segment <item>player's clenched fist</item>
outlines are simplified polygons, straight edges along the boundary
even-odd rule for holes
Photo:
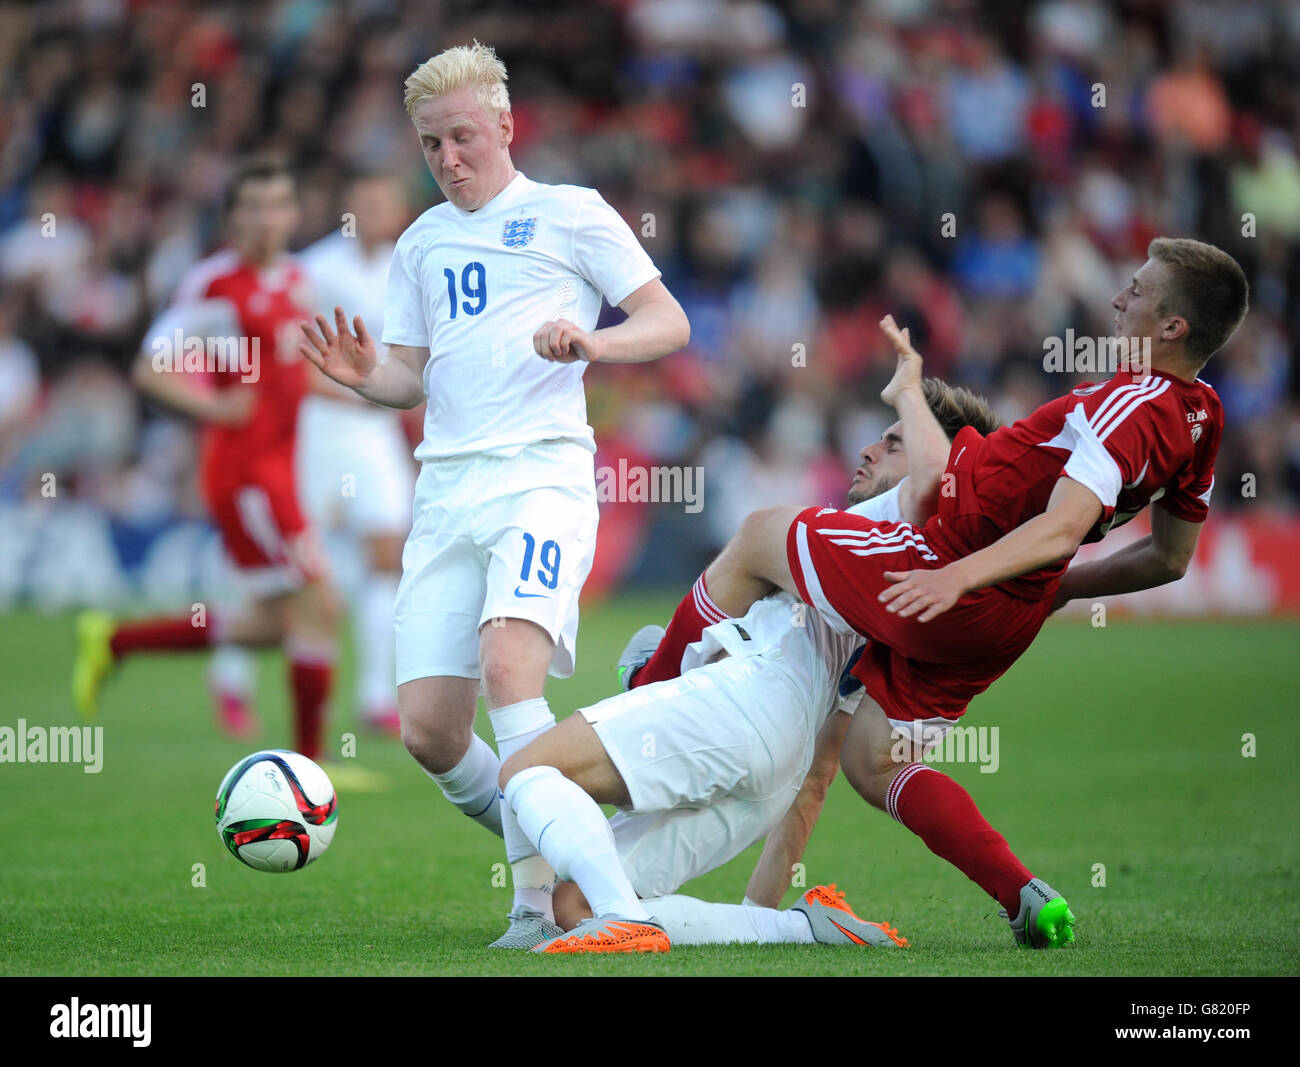
[[[347,387],[356,388],[365,383],[377,362],[376,346],[360,315],[354,318],[355,334],[349,330],[347,318],[340,306],[334,308],[335,330],[331,328],[325,316],[319,313],[315,317],[316,328],[306,322],[299,323],[307,342],[299,345],[299,353],[332,379]]]
[[[542,358],[552,362],[567,363],[578,361],[595,362],[599,359],[598,345],[595,335],[584,331],[569,321],[561,319],[547,322],[535,332],[533,339],[534,349]]]

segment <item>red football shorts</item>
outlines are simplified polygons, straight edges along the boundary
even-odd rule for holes
[[[983,691],[1026,650],[1050,612],[1051,600],[1024,601],[993,586],[967,594],[951,609],[927,623],[890,613],[877,596],[890,584],[884,572],[939,568],[949,562],[927,544],[920,529],[907,523],[878,522],[835,509],[811,507],[797,514],[787,535],[788,560],[801,598],[820,612],[830,626],[842,632],[854,631],[872,640],[852,672],[890,718],[910,721],[939,716],[952,720],[962,716],[970,699]]]
[[[292,455],[276,452],[242,462],[210,453],[204,466],[203,486],[205,499],[229,556],[242,574],[265,592],[293,588],[324,573],[324,559],[316,538],[299,505]]]

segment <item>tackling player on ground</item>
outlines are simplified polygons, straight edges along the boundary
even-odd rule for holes
[[[515,169],[509,152],[514,130],[504,68],[491,49],[476,43],[446,50],[419,67],[406,81],[406,104],[429,169],[447,201],[426,211],[399,239],[389,276],[381,354],[364,321],[336,307],[334,319],[304,325],[303,355],[332,378],[376,403],[402,408],[428,401],[411,533],[406,543],[395,614],[398,697],[403,743],[456,807],[504,836],[516,890],[510,930],[495,944],[505,948],[553,929],[552,872],[498,801],[499,756],[471,729],[481,685],[502,758],[556,724],[542,691],[547,673],[563,678],[573,673],[580,590],[590,568],[597,524],[592,432],[586,421],[582,376],[588,362],[646,362],[678,350],[690,337],[687,319],[624,220],[591,188],[537,184]],[[596,331],[602,297],[628,314],[624,322]]]
[[[924,522],[876,523],[829,509],[774,508],[755,513],[700,580],[700,597],[682,601],[658,649],[632,681],[638,685],[676,674],[682,650],[719,617],[736,616],[775,587],[794,591],[835,626],[873,638],[854,670],[880,714],[861,707],[846,734],[842,759],[847,778],[868,801],[882,807],[1002,903],[1019,941],[1038,948],[1070,940],[1072,918],[1062,899],[1028,872],[958,784],[929,765],[895,760],[886,718],[956,717],[1027,648],[1052,607],[1067,564],[1081,543],[1095,541],[1152,502],[1152,536],[1068,576],[1062,596],[1100,596],[1135,591],[1178,579],[1190,562],[1208,507],[1223,416],[1216,394],[1196,375],[1235,330],[1247,311],[1247,282],[1229,255],[1200,241],[1158,238],[1150,244],[1148,260],[1114,299],[1116,336],[1138,342],[1130,360],[1149,345],[1150,367],[1129,365],[1108,381],[1078,389],[986,438],[969,430],[958,434],[944,463],[909,449],[909,478],[936,489],[937,512]],[[899,410],[908,436],[909,414]]]
[[[786,592],[757,601],[743,619],[718,621],[685,651],[681,677],[620,694],[583,710],[505,762],[501,775],[506,797],[524,829],[561,876],[575,882],[595,914],[569,933],[537,947],[542,953],[665,951],[676,935],[685,943],[818,941],[881,946],[904,944],[895,930],[857,918],[830,887],[810,889],[791,911],[709,904],[686,897],[664,898],[683,883],[723,864],[765,834],[773,834],[751,882],[751,892],[775,905],[784,893],[790,865],[800,858],[838,765],[839,747],[861,687],[846,672],[862,644],[857,634],[838,633]],[[906,481],[894,486],[903,469],[901,426],[894,424],[879,443],[865,449],[853,512],[880,521],[897,520],[911,493]],[[905,350],[898,374],[885,393],[897,402],[903,389],[941,417],[944,439],[973,424],[986,433],[998,425],[985,403],[963,391],[919,379],[919,360]],[[610,802],[625,810],[607,823],[596,804]],[[930,744],[941,738],[946,722],[924,723]],[[568,902],[564,916],[566,926],[584,913]],[[891,723],[910,740],[916,723]]]

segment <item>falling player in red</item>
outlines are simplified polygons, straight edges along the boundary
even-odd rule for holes
[[[299,404],[310,386],[309,369],[297,355],[297,325],[311,306],[306,277],[286,249],[299,217],[293,176],[281,161],[265,157],[248,160],[232,177],[227,199],[230,246],[197,264],[180,283],[171,304],[149,330],[132,375],[145,395],[202,423],[201,482],[204,497],[249,600],[236,616],[209,612],[177,618],[118,623],[102,613],[85,613],[78,622],[78,657],[73,680],[74,697],[83,715],[95,714],[100,687],[114,665],[132,652],[201,650],[222,642],[252,647],[282,646],[288,659],[297,751],[313,759],[320,756],[324,711],[332,682],[340,609],[315,538],[300,510],[294,474],[295,433]],[[218,706],[223,727],[241,737],[255,726],[238,708]]]
[[[936,714],[952,721],[1024,652],[1051,610],[1067,565],[1077,549],[1154,502],[1151,537],[1073,573],[1063,587],[1063,598],[1105,596],[1147,588],[1180,578],[1191,559],[1208,508],[1223,413],[1213,389],[1196,375],[1237,328],[1247,309],[1247,282],[1235,260],[1215,247],[1191,240],[1159,238],[1150,244],[1148,260],[1114,299],[1116,337],[1136,340],[1136,355],[1150,351],[1150,364],[1123,368],[1109,381],[1081,388],[986,438],[967,428],[955,436],[945,462],[935,462],[933,450],[908,448],[913,500],[922,502],[908,523],[877,523],[828,508],[773,508],[754,513],[680,606],[657,650],[631,678],[635,686],[674,675],[684,648],[719,617],[739,615],[778,585],[818,608],[829,624],[873,638],[854,670],[875,708],[865,699],[845,738],[841,760],[848,779],[866,800],[886,810],[1001,902],[1019,943],[1048,948],[1073,938],[1065,900],[1028,872],[958,784],[917,759],[898,760],[888,719],[919,721]],[[902,390],[897,404],[908,442],[927,440],[928,409]],[[888,319],[884,325],[902,358],[911,347]]]

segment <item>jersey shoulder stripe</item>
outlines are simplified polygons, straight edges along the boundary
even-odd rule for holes
[[[1170,388],[1170,382],[1166,379],[1161,379],[1155,389],[1144,389],[1137,394],[1127,399],[1123,407],[1114,413],[1104,424],[1104,430],[1099,427],[1098,438],[1103,442],[1141,405],[1160,396]]]
[[[1119,387],[1108,395],[1089,420],[1094,430],[1100,434],[1108,421],[1112,418],[1130,401],[1135,397],[1151,390],[1159,380],[1149,376],[1145,381],[1138,383],[1130,383]]]
[[[195,263],[183,276],[174,291],[171,302],[174,306],[200,300],[208,296],[208,290],[212,283],[219,278],[232,273],[238,268],[240,261],[239,254],[233,249],[223,249]]]

